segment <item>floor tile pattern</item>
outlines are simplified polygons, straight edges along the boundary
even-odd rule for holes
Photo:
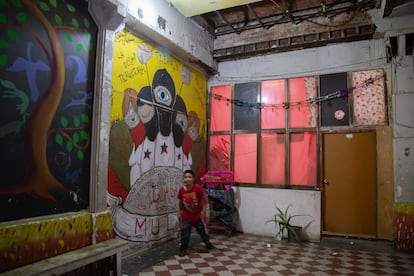
[[[276,275],[382,275],[414,275],[414,256],[406,253],[398,252],[392,249],[390,242],[379,247],[375,245],[376,241],[367,242],[356,240],[340,240],[340,242],[327,242],[315,243],[311,242],[291,243],[284,241],[276,241],[271,238],[240,234],[236,234],[230,237],[223,235],[212,235],[211,240],[215,248],[211,250],[207,250],[202,242],[197,241],[191,245],[185,257],[178,257],[178,244],[171,241],[169,251],[164,248],[162,260],[154,264],[147,262],[147,266],[141,267],[139,271],[133,271],[134,261],[129,261],[124,268],[130,271],[124,271],[124,275],[133,276],[137,275],[148,276],[187,275]],[[157,249],[151,255],[157,255]]]

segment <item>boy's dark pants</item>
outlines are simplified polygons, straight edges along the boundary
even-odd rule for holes
[[[181,243],[180,250],[186,251],[187,248],[190,240],[191,233],[192,227],[196,227],[195,228],[197,232],[201,237],[205,244],[209,242],[209,236],[206,234],[205,227],[201,219],[200,219],[196,222],[190,222],[183,220],[181,222]]]

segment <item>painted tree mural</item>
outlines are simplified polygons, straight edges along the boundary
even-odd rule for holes
[[[87,11],[87,1],[66,1],[0,0],[0,144],[1,158],[0,193],[1,209],[7,211],[0,216],[0,222],[25,217],[85,209],[89,199],[89,171],[92,101],[94,64],[90,57],[94,57],[95,39],[97,30]]]

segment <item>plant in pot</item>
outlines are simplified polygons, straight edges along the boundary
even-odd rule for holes
[[[272,219],[268,220],[267,223],[272,222],[274,223],[276,228],[278,228],[278,232],[276,233],[275,238],[279,238],[277,237],[283,238],[284,233],[287,232],[288,240],[289,241],[293,241],[300,242],[301,240],[301,233],[302,227],[300,226],[296,226],[291,224],[291,219],[295,217],[303,216],[307,216],[305,215],[292,215],[288,213],[288,211],[292,204],[289,204],[287,208],[284,210],[280,209],[276,204],[275,207],[277,211],[274,215]]]

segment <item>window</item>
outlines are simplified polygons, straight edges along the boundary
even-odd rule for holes
[[[325,100],[321,101],[321,127],[328,127],[344,126],[351,127],[385,125],[387,117],[385,95],[384,73],[382,69],[375,69],[377,70],[357,71],[349,73],[340,73],[320,76],[320,91],[321,99],[328,98]],[[348,82],[353,86],[347,87]]]
[[[349,116],[348,95],[341,97],[337,98],[333,93],[347,87],[347,73],[339,73],[335,74],[324,75],[320,76],[320,93],[321,97],[326,97],[327,100],[321,102],[321,126],[349,126]]]
[[[309,103],[309,99],[316,98],[316,77],[310,77],[296,78],[235,84],[234,86],[219,86],[211,88],[210,139],[209,149],[210,153],[209,164],[209,170],[233,170],[235,174],[235,181],[241,184],[252,185],[267,185],[288,187],[293,186],[316,186],[316,172],[317,156],[316,152],[317,138],[316,128],[317,124],[317,110],[315,104]]]
[[[211,87],[210,93],[211,97],[209,139],[209,170],[234,170],[235,181],[241,185],[253,185],[293,188],[313,188],[317,186],[318,143],[319,131],[329,131],[339,129],[356,129],[360,127],[372,127],[387,124],[387,111],[383,69],[349,72],[315,76],[242,83],[230,85]],[[319,94],[316,86],[319,77]]]

